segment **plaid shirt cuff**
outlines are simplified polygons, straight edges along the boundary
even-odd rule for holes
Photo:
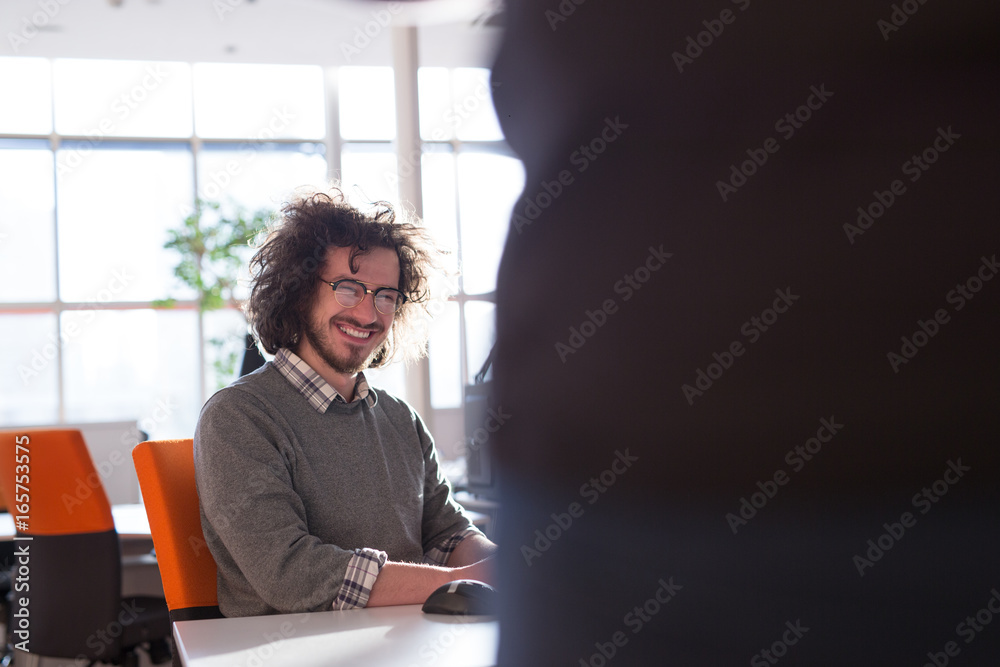
[[[473,535],[482,534],[480,530],[471,526],[469,528],[454,534],[448,537],[437,545],[430,548],[424,555],[424,563],[434,565],[445,566],[451,554],[461,541]]]
[[[365,548],[355,550],[354,554],[348,564],[344,582],[332,606],[332,610],[345,610],[363,608],[367,605],[372,588],[377,578],[381,568],[388,561],[386,552]]]

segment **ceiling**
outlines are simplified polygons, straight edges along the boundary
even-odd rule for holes
[[[350,65],[392,65],[391,28],[399,26],[418,25],[419,64],[429,66],[489,66],[502,33],[497,24],[499,0],[425,0],[421,2],[389,2],[357,0],[0,0],[0,56],[60,57],[205,62],[245,62],[291,64]]]

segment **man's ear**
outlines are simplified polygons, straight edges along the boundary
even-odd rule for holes
[[[391,333],[390,335],[374,355],[369,365],[369,368],[378,368],[384,365],[388,362],[390,351],[390,341]]]

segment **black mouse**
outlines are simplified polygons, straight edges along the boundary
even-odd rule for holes
[[[476,580],[456,580],[443,585],[434,591],[427,599],[422,607],[423,612],[433,614],[468,615],[491,615],[495,613],[495,600],[496,592],[494,588],[487,584]]]

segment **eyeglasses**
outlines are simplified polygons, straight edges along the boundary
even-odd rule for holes
[[[397,312],[408,299],[403,293],[396,289],[387,287],[380,287],[373,290],[369,289],[365,283],[351,279],[344,279],[334,282],[327,282],[332,288],[338,303],[346,308],[352,308],[358,306],[367,294],[372,294],[375,307],[378,312],[388,315]]]

